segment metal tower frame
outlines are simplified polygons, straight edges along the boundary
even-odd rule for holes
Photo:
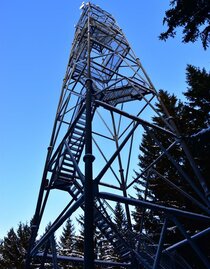
[[[205,268],[210,268],[210,262],[201,250],[195,239],[209,234],[210,210],[209,191],[205,182],[194,162],[186,145],[141,63],[134,53],[125,36],[111,15],[97,6],[89,2],[82,5],[82,13],[77,25],[59,101],[44,170],[32,227],[32,233],[26,261],[26,268],[30,268],[31,259],[38,256],[40,260],[40,268],[44,268],[45,262],[51,262],[53,268],[58,268],[58,261],[79,263],[83,264],[85,269],[93,268],[96,264],[103,267],[136,268],[156,269],[161,268],[190,268],[180,255],[174,253],[181,246],[189,244],[202,261]],[[163,158],[168,158],[184,181],[191,187],[196,196],[190,195],[171,182],[168,178],[156,171],[157,176],[169,183],[182,195],[200,208],[203,213],[190,212],[164,205],[160,205],[147,200],[140,200],[136,198],[134,188],[140,178],[151,170],[155,171],[156,164]],[[54,234],[72,214],[79,210],[84,212],[85,231],[84,236],[84,258],[61,256],[56,253]],[[158,244],[154,244],[144,232],[143,228],[137,233],[132,232],[132,219],[131,212],[134,207],[139,207],[145,210],[149,210],[155,214],[162,213],[163,221]],[[55,192],[68,192],[69,198],[66,205],[43,236],[37,241],[40,225],[46,210],[46,206],[50,203],[50,193]],[[138,162],[139,146],[144,130],[150,135],[153,142],[159,149],[160,155],[142,171],[139,176],[134,176],[133,170]],[[95,259],[94,250],[94,226],[112,245],[119,257],[117,261]],[[128,232],[130,240],[126,239],[113,223],[111,216],[112,207],[119,201],[124,207],[129,228]],[[171,148],[179,147],[188,160],[199,184],[195,185],[191,179],[172,155]],[[171,246],[164,246],[164,240],[170,222],[174,224],[183,236],[183,240]],[[205,228],[194,235],[189,235],[182,224],[182,218],[187,218],[193,221],[199,221],[205,224]],[[155,134],[155,129],[168,137],[168,143],[167,147],[161,144]],[[163,127],[156,126],[150,120],[153,115],[160,115]],[[165,118],[161,116],[154,106],[155,101],[161,104],[165,113]],[[52,253],[47,252],[51,245]],[[145,218],[142,214],[142,226]]]

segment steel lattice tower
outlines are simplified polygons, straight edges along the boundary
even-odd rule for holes
[[[58,268],[58,262],[75,263],[83,263],[86,269],[94,268],[94,263],[101,267],[136,268],[192,268],[175,251],[181,246],[188,244],[202,260],[204,268],[210,268],[210,262],[202,252],[195,239],[206,235],[209,231],[208,225],[210,221],[208,188],[175,125],[138,58],[134,54],[125,36],[112,16],[97,6],[87,3],[82,6],[82,13],[77,25],[60,97],[49,147],[32,227],[32,234],[25,268],[30,268],[31,260],[38,256],[40,263],[40,268],[44,268],[45,262],[51,263],[53,268]],[[190,212],[164,205],[155,204],[147,199],[142,200],[135,198],[135,187],[141,176],[145,175],[149,176],[152,168],[162,180],[171,181],[156,171],[156,164],[163,158],[168,158],[184,181],[191,186],[195,196],[187,194],[177,186],[172,186],[184,197],[190,200],[200,208],[203,213]],[[61,256],[56,253],[54,234],[72,214],[79,210],[84,213],[85,230],[84,235],[84,258]],[[141,227],[140,231],[135,233],[132,229],[132,217],[131,213],[134,207],[142,208],[142,212],[149,210],[155,214],[161,213],[163,219],[158,244],[153,243],[149,237],[144,233],[144,214],[142,214]],[[37,241],[40,224],[50,201],[50,194],[57,191],[69,193],[69,198],[66,205],[43,236]],[[144,130],[150,135],[155,146],[160,148],[158,156],[137,177],[133,171],[138,163],[139,147]],[[94,255],[94,226],[106,238],[115,250],[118,256],[118,261],[102,260]],[[125,209],[128,226],[128,235],[127,239],[115,226],[111,217],[113,208],[118,201]],[[196,186],[173,156],[170,150],[175,147],[179,148],[186,157],[198,181]],[[184,239],[171,246],[164,246],[164,239],[170,223],[180,231]],[[193,222],[205,223],[196,235],[189,235],[182,224],[183,217]],[[155,102],[161,104],[166,116],[162,117],[162,128],[151,123],[151,116],[159,115],[154,106]],[[168,137],[168,146],[162,145],[156,136],[156,131]],[[48,252],[50,246],[52,252]]]

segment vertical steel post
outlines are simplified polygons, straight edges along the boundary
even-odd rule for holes
[[[153,267],[152,269],[157,269],[159,265],[162,251],[164,242],[165,234],[166,234],[167,226],[168,223],[167,216],[164,221],[160,236],[159,243],[158,242],[158,247],[155,258],[154,262]]]
[[[93,224],[94,216],[93,211],[94,207],[93,186],[93,165],[94,157],[92,154],[92,117],[91,113],[92,107],[92,85],[90,65],[91,44],[90,41],[90,13],[88,13],[88,28],[87,39],[88,37],[87,44],[88,48],[87,71],[88,77],[86,81],[86,109],[85,144],[85,154],[84,158],[85,166],[85,172],[84,195],[85,208],[84,219],[84,226],[85,224],[84,233],[84,269],[94,269],[94,228]]]

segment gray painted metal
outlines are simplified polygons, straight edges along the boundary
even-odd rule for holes
[[[169,252],[170,246],[164,246],[164,239],[167,233],[168,224],[163,224],[162,233],[160,233],[159,244],[153,242],[144,230],[145,210],[150,210],[155,214],[159,214],[172,221],[182,232],[184,239],[172,246],[173,252],[182,244],[191,245],[207,268],[209,261],[200,252],[193,235],[188,236],[178,220],[182,217],[200,221],[205,225],[209,225],[209,202],[207,198],[208,189],[188,150],[167,110],[146,73],[139,59],[135,55],[124,34],[111,14],[88,2],[83,4],[81,17],[75,28],[75,34],[64,79],[45,165],[32,228],[32,233],[26,261],[26,269],[30,268],[31,259],[37,256],[43,258],[39,268],[44,268],[45,262],[51,262],[53,268],[57,268],[59,261],[84,263],[84,268],[94,268],[94,264],[99,264],[103,267],[118,265],[122,267],[139,268],[179,269],[190,268],[180,255]],[[75,257],[61,256],[57,251],[52,237],[70,216],[78,214],[85,211],[85,251],[82,258]],[[180,208],[174,208],[167,204],[163,205],[155,204],[147,199],[147,188],[150,183],[150,171],[155,171],[158,177],[163,180],[182,195],[198,206],[203,213],[188,212]],[[55,219],[47,232],[37,241],[38,234],[45,213],[50,202],[50,194],[56,192],[68,192],[69,197],[60,213]],[[138,161],[139,147],[144,130],[150,134],[155,147],[159,147],[159,155],[137,177],[133,172]],[[94,245],[87,242],[93,242],[93,223],[101,236],[111,244],[118,256],[119,261],[105,260],[94,260]],[[173,183],[170,179],[156,171],[156,165],[162,158],[168,158],[175,167],[180,177],[187,183],[192,185],[192,192],[190,196]],[[194,185],[191,179],[177,162],[171,152],[173,147],[178,147],[185,155],[203,189]],[[119,201],[124,207],[129,225],[125,234],[117,229],[113,221],[113,208]],[[144,200],[139,200],[135,197],[135,186],[146,172],[148,180]],[[132,213],[134,206],[140,207],[142,211],[141,228],[139,232],[132,230]],[[155,129],[168,137],[168,145],[164,148],[155,135]],[[158,115],[162,121],[162,127],[156,126],[150,122],[153,115]],[[159,102],[165,112],[165,116],[161,116],[155,108],[155,102]],[[52,255],[47,252],[50,246],[54,250]],[[85,173],[83,160],[85,158]],[[93,154],[96,158],[93,163]]]

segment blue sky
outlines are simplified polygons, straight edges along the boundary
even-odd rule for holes
[[[0,4],[0,38],[0,88],[1,92],[0,105],[1,124],[0,141],[0,236],[1,239],[11,227],[17,227],[18,222],[29,221],[33,215],[38,194],[45,158],[50,137],[61,86],[74,34],[74,26],[78,21],[80,14],[79,8],[82,1],[76,0],[64,0],[60,1],[50,0],[40,1],[13,0],[9,1],[3,0]],[[141,60],[146,70],[157,89],[162,88],[174,93],[180,97],[186,87],[185,80],[185,72],[186,64],[192,64],[209,70],[210,64],[209,51],[204,51],[200,42],[193,44],[182,44],[180,35],[165,42],[159,41],[158,36],[164,29],[162,22],[164,11],[168,8],[169,0],[159,1],[155,0],[143,1],[136,0],[124,1],[99,0],[94,2],[113,15],[124,32],[136,54]]]

